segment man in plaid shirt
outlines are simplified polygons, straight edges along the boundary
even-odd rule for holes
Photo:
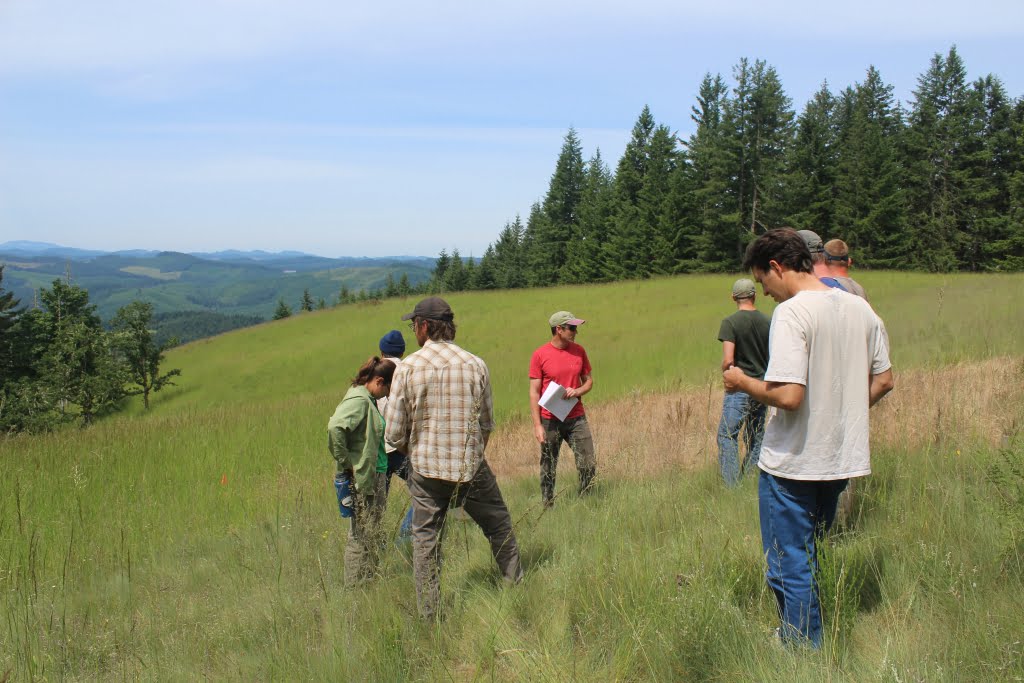
[[[454,315],[448,304],[440,297],[428,297],[401,319],[409,321],[421,349],[407,357],[395,372],[386,414],[386,441],[407,454],[411,465],[408,482],[413,508],[413,555],[418,607],[423,618],[436,618],[440,597],[440,541],[449,506],[460,506],[481,528],[490,543],[492,553],[506,581],[517,584],[524,575],[510,517],[494,475],[483,456],[494,425],[489,371],[483,360],[455,345]]]

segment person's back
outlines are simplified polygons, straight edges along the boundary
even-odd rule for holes
[[[824,291],[804,291],[779,304],[773,316],[773,336],[783,331],[801,341],[802,349],[796,345],[788,347],[792,352],[772,356],[773,381],[806,383],[805,399],[796,410],[777,410],[770,416],[761,450],[760,467],[771,474],[791,479],[833,480],[861,476],[870,473],[868,437],[869,377],[885,369],[878,365],[888,352],[884,329],[873,310],[863,299],[836,289]]]
[[[431,620],[437,616],[440,603],[441,538],[449,508],[461,506],[472,520],[478,524],[491,545],[491,552],[506,582],[515,583],[522,579],[523,573],[511,518],[484,454],[489,436],[494,429],[489,371],[484,361],[454,344],[456,330],[452,308],[440,297],[427,297],[402,319],[412,321],[412,328],[421,349],[407,357],[397,371],[388,408],[386,437],[399,449],[408,453],[411,465],[407,481],[412,502],[413,567],[420,615]]]
[[[722,333],[728,325],[730,340],[735,343],[734,362],[747,376],[762,378],[768,363],[768,342],[771,319],[759,310],[750,310],[740,309],[724,319],[719,339],[722,340]]]

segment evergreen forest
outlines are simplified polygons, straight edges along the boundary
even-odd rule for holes
[[[598,151],[585,161],[579,134],[571,128],[565,136],[546,195],[529,209],[525,223],[519,214],[505,225],[480,259],[463,259],[457,248],[439,253],[432,285],[435,292],[611,281],[680,273],[737,271],[749,239],[767,229],[786,226],[817,231],[824,239],[845,239],[857,266],[937,272],[1020,270],[1024,265],[1024,99],[1009,96],[999,78],[991,74],[971,80],[955,46],[944,55],[936,53],[917,82],[910,105],[901,105],[877,68],[868,67],[863,80],[836,92],[826,82],[797,113],[775,69],[762,60],[740,59],[729,79],[707,73],[691,110],[694,132],[682,140],[644,106],[623,154],[612,171]]]

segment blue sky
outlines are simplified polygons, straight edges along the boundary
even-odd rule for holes
[[[197,252],[229,248],[303,251],[324,255],[436,255],[441,247],[479,256],[504,224],[544,195],[565,131],[574,125],[589,157],[597,147],[614,168],[642,106],[685,138],[695,93],[704,72],[728,74],[741,57],[760,58],[775,66],[797,110],[826,79],[835,91],[856,82],[873,63],[905,103],[932,55],[956,44],[972,78],[992,73],[1002,79],[1012,97],[1024,96],[1024,3],[1019,0],[935,0],[925,5],[897,0],[852,3],[798,2],[665,2],[539,1],[346,3],[324,0],[0,0],[0,241],[30,239],[86,248],[146,248]]]

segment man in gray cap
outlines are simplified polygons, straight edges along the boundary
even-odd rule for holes
[[[810,230],[797,230],[797,233],[804,242],[811,254],[814,275],[823,283],[830,287],[839,289],[845,291],[849,291],[838,280],[831,275],[828,265],[826,264],[824,246],[822,239],[818,234]]]
[[[494,476],[483,454],[494,426],[489,371],[483,360],[456,345],[454,315],[447,302],[436,296],[420,301],[402,320],[411,320],[411,327],[421,349],[405,358],[395,371],[386,418],[385,440],[409,455],[410,469],[407,480],[412,500],[413,565],[419,611],[427,619],[437,618],[440,599],[441,536],[449,506],[460,506],[479,525],[490,543],[492,553],[506,582],[517,583],[524,576],[511,518]]]
[[[754,281],[742,277],[732,286],[732,298],[738,310],[722,321],[718,337],[724,347],[721,368],[723,372],[734,366],[739,367],[746,376],[763,379],[768,361],[770,319],[755,307],[756,295]],[[727,391],[724,396],[722,411],[717,438],[720,469],[724,482],[729,486],[735,486],[746,471],[757,466],[765,424],[765,406],[741,391]],[[739,457],[738,438],[742,428],[745,437],[746,455],[741,462]]]
[[[590,490],[596,473],[596,455],[593,440],[581,398],[593,388],[592,370],[586,351],[575,341],[578,326],[586,322],[567,311],[558,311],[548,319],[552,338],[532,354],[529,370],[530,386],[530,407],[535,437],[541,448],[541,491],[544,506],[550,508],[554,503],[557,462],[562,441],[567,442],[573,451],[579,476],[579,493],[583,494]],[[552,382],[564,387],[564,399],[576,399],[575,405],[561,419],[538,403]]]

